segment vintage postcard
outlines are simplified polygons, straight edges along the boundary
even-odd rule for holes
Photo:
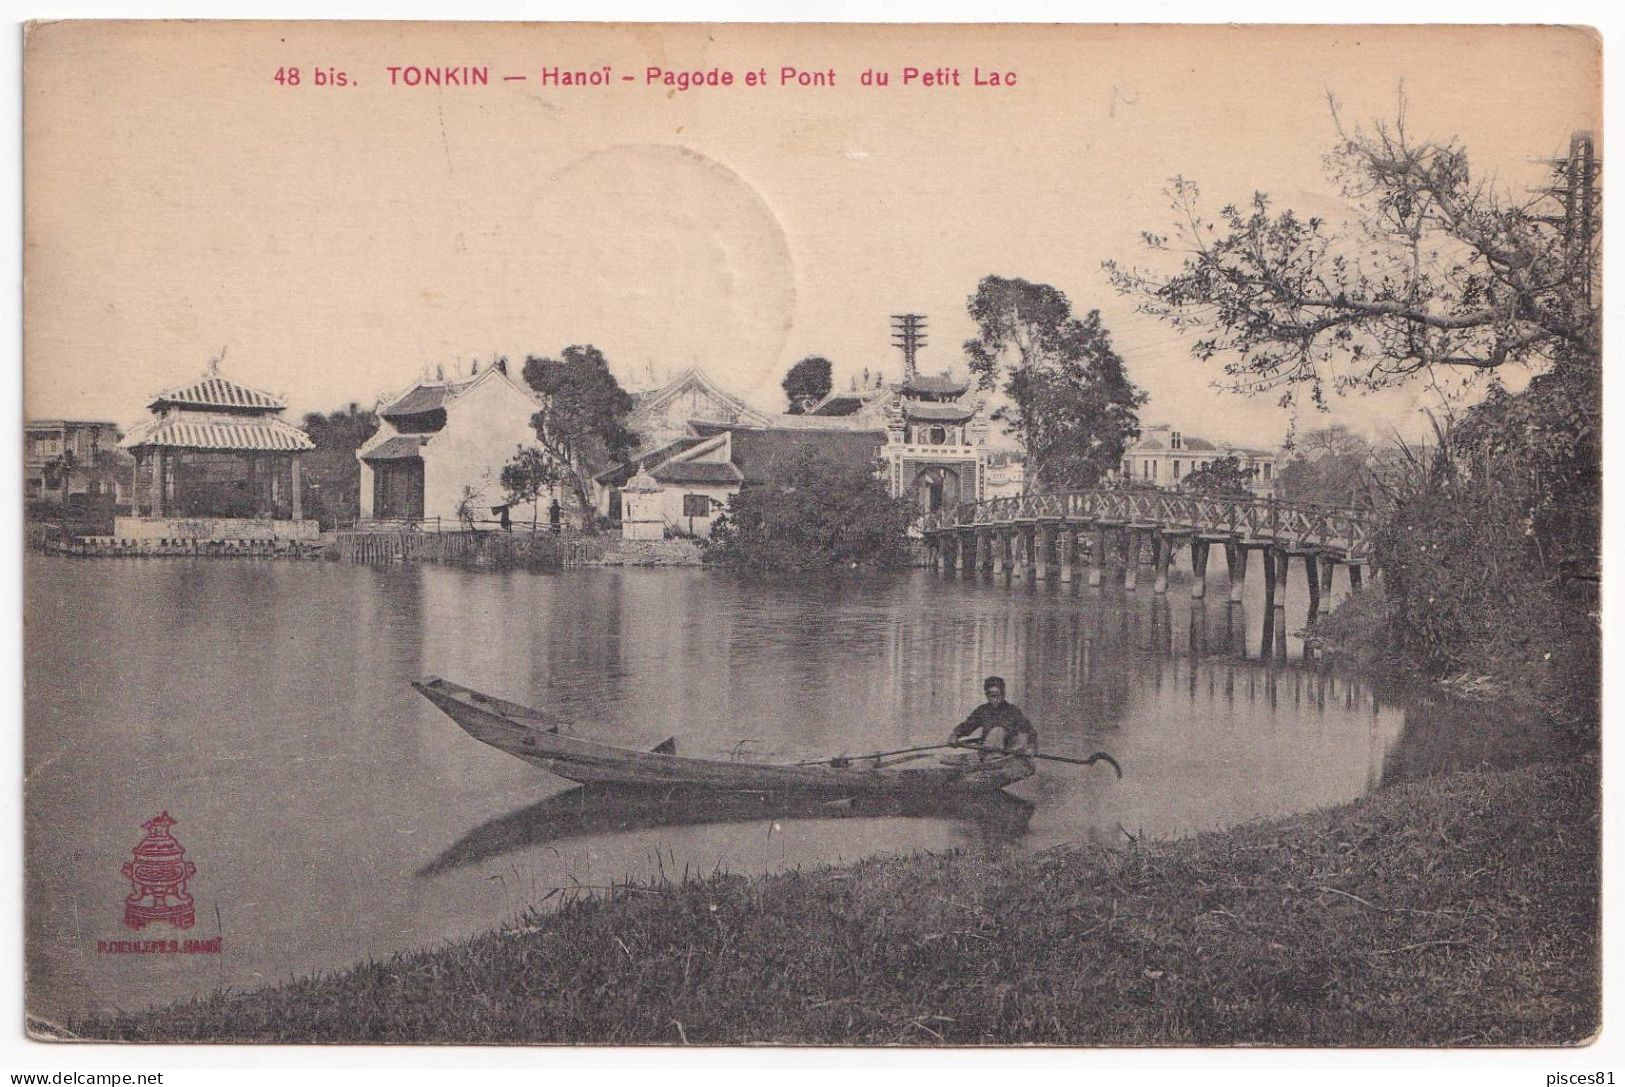
[[[54,21],[24,31],[26,1031],[40,1041],[861,1046],[1576,1046],[1600,1031],[1601,38],[1585,27],[660,25]]]

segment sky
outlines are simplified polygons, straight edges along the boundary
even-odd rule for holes
[[[1216,391],[1217,364],[1191,359],[1188,341],[1113,292],[1100,262],[1143,260],[1138,233],[1172,224],[1162,189],[1175,174],[1197,181],[1210,208],[1265,190],[1281,205],[1338,218],[1344,211],[1321,160],[1335,139],[1328,94],[1350,121],[1392,116],[1402,89],[1413,134],[1461,139],[1479,170],[1513,193],[1538,185],[1575,128],[1600,128],[1598,44],[1588,33],[1560,28],[902,27],[62,23],[32,29],[25,50],[25,394],[27,415],[138,422],[152,393],[197,377],[221,351],[226,375],[287,397],[292,415],[378,401],[437,371],[450,376],[499,355],[555,354],[570,343],[597,344],[628,387],[647,387],[693,364],[763,409],[782,409],[782,375],[807,353],[831,358],[839,386],[865,371],[901,372],[888,328],[891,313],[922,312],[930,322],[922,369],[963,371],[967,297],[988,273],[1049,282],[1082,311],[1099,308],[1133,379],[1151,395],[1141,419],[1227,442],[1276,444],[1295,421],[1272,400]],[[1328,416],[1301,409],[1299,429],[1340,422],[1374,437],[1422,434],[1438,393],[1419,385],[1375,396],[1336,399]],[[409,66],[487,67],[485,86],[405,86]],[[681,88],[647,80],[647,69],[733,72],[734,86]],[[543,86],[543,70],[590,71],[610,66],[608,86]],[[959,70],[960,86],[900,85],[904,67]],[[833,85],[781,85],[783,67],[833,75]],[[1014,86],[972,86],[977,72],[1017,76]],[[891,73],[887,88],[862,85],[865,69]]]

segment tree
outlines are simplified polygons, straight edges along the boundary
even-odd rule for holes
[[[743,489],[731,497],[726,511],[714,521],[706,545],[706,561],[757,571],[900,566],[908,561],[907,530],[916,513],[910,500],[892,497],[873,465],[842,460],[811,447],[804,447],[773,469],[769,482]]]
[[[788,414],[803,414],[812,406],[828,395],[832,387],[832,365],[829,360],[821,356],[809,355],[792,366],[782,383],[788,402]]]
[[[1371,443],[1342,424],[1309,431],[1298,438],[1287,461],[1278,469],[1276,492],[1283,500],[1343,508],[1369,508],[1374,502],[1376,455]]]
[[[380,423],[374,411],[360,409],[356,402],[351,402],[345,409],[325,414],[314,412],[304,415],[303,428],[316,448],[303,455],[302,467],[307,487],[307,510],[326,527],[332,528],[340,521],[352,521],[359,516],[360,465],[355,456],[356,450],[375,433]]]
[[[616,381],[601,351],[590,345],[573,345],[564,349],[561,359],[528,356],[522,369],[525,382],[544,397],[543,407],[531,418],[540,445],[562,472],[559,481],[569,484],[584,514],[584,526],[591,528],[591,518],[585,515],[592,510],[590,478],[593,472],[624,459],[637,445],[639,437],[625,425],[633,406],[632,398]]]
[[[1180,483],[1180,489],[1188,493],[1211,497],[1245,497],[1251,494],[1250,484],[1251,478],[1249,471],[1241,465],[1239,458],[1232,454],[1208,462],[1205,466],[1189,472]]]
[[[1104,263],[1118,291],[1135,299],[1141,311],[1200,334],[1191,351],[1202,360],[1218,359],[1236,386],[1252,391],[1271,390],[1290,403],[1302,389],[1323,406],[1327,385],[1338,391],[1384,388],[1419,373],[1489,373],[1511,362],[1553,366],[1575,356],[1595,357],[1599,347],[1599,312],[1590,295],[1598,234],[1588,143],[1560,165],[1553,187],[1522,201],[1498,192],[1470,172],[1467,151],[1454,142],[1415,141],[1403,118],[1345,132],[1333,109],[1339,140],[1328,158],[1329,171],[1352,206],[1352,221],[1342,225],[1273,208],[1267,193],[1256,192],[1247,206],[1227,205],[1213,219],[1201,213],[1196,183],[1175,177],[1166,191],[1177,219],[1171,235],[1143,232],[1148,249],[1179,256],[1180,270],[1167,274]]]
[[[500,474],[500,483],[504,490],[507,502],[511,505],[530,503],[533,511],[532,534],[536,533],[540,497],[567,474],[556,460],[540,448],[521,445],[516,447],[516,453],[503,467]]]
[[[1459,143],[1414,139],[1402,118],[1349,132],[1336,120],[1338,142],[1326,161],[1353,209],[1348,222],[1335,224],[1274,208],[1266,193],[1205,217],[1195,184],[1176,177],[1169,191],[1178,221],[1171,235],[1143,234],[1153,253],[1177,253],[1178,270],[1156,272],[1106,265],[1116,286],[1145,312],[1198,334],[1192,354],[1219,363],[1235,388],[1248,393],[1270,391],[1289,403],[1303,392],[1324,408],[1327,390],[1358,393],[1416,380],[1490,383],[1485,397],[1459,419],[1448,405],[1431,451],[1405,454],[1409,472],[1378,461],[1382,511],[1373,550],[1384,580],[1381,610],[1384,659],[1411,659],[1431,673],[1495,674],[1547,701],[1566,722],[1594,729],[1598,644],[1595,610],[1601,491],[1600,308],[1592,290],[1599,248],[1597,169],[1589,137],[1576,136],[1545,190],[1515,196],[1475,177]],[[1510,365],[1536,372],[1523,393],[1505,392],[1498,375]]]
[[[980,335],[964,344],[969,366],[983,389],[1001,388],[1010,401],[992,412],[1020,442],[1026,457],[1026,489],[1093,486],[1120,462],[1126,445],[1138,435],[1138,410],[1147,396],[1130,381],[1096,309],[1081,319],[1074,317],[1067,295],[1049,285],[988,275],[968,301],[969,312],[978,325]]]
[[[41,469],[43,482],[49,490],[65,490],[73,474],[80,467],[77,456],[71,449],[64,451],[51,459]]]

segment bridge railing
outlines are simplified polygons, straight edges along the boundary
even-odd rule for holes
[[[1020,494],[968,503],[927,514],[920,525],[927,534],[956,528],[997,527],[1023,522],[1058,521],[1117,524],[1180,530],[1341,550],[1351,557],[1364,557],[1371,547],[1374,522],[1372,513],[1263,498],[1204,496],[1165,491],[1100,488],[1088,490]]]

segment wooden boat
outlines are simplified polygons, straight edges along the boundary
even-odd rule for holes
[[[568,734],[568,722],[552,714],[497,698],[432,676],[411,685],[475,738],[569,780],[585,784],[608,784],[670,788],[816,794],[845,797],[870,794],[995,790],[1034,774],[1034,765],[1026,756],[963,754],[935,760],[836,759],[810,764],[782,764],[677,756],[674,741],[668,739],[650,751],[634,750]]]

